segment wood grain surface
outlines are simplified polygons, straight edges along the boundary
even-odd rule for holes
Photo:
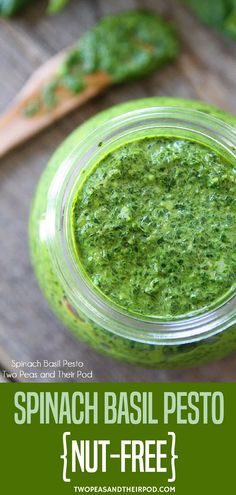
[[[84,361],[86,371],[93,370],[93,381],[236,381],[236,354],[216,363],[190,370],[162,371],[133,367],[102,356],[78,341],[59,323],[48,307],[39,290],[31,268],[28,251],[27,229],[29,210],[33,194],[40,175],[53,151],[73,129],[92,115],[114,104],[133,98],[156,95],[169,95],[199,99],[218,105],[236,114],[236,44],[205,28],[182,6],[174,0],[75,0],[61,13],[50,18],[43,14],[46,1],[36,2],[25,13],[10,21],[0,20],[0,110],[3,111],[31,74],[41,63],[76,40],[80,35],[103,15],[126,9],[145,6],[153,8],[177,24],[182,46],[182,54],[178,61],[147,80],[124,86],[117,87],[77,111],[1,161],[0,172],[0,360],[1,368],[13,371],[12,360],[51,360],[66,359]],[[26,381],[32,380],[22,376],[17,380]]]

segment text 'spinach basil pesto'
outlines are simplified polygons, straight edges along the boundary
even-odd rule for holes
[[[203,103],[169,98],[151,98],[129,102],[112,108],[91,119],[74,132],[56,152],[40,181],[33,205],[30,226],[32,260],[41,287],[50,304],[61,320],[80,338],[98,350],[117,358],[141,365],[163,367],[196,365],[225,355],[236,348],[236,316],[235,293],[236,257],[236,118]]]

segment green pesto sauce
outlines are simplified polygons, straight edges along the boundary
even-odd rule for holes
[[[120,83],[141,77],[150,73],[176,57],[178,50],[178,44],[172,28],[159,16],[152,12],[135,10],[117,14],[112,16],[105,17],[92,28],[84,34],[75,46],[69,53],[61,66],[55,79],[45,86],[39,99],[36,103],[31,101],[24,111],[25,116],[32,116],[38,112],[38,106],[50,111],[59,101],[60,95],[58,91],[62,86],[74,94],[80,93],[86,86],[86,76],[98,72],[107,73],[113,83]]]
[[[145,315],[157,315],[170,318],[180,315],[186,315],[217,303],[234,285],[236,272],[236,171],[229,162],[205,146],[186,140],[146,138],[128,144],[117,149],[103,159],[85,180],[75,199],[73,213],[73,230],[79,257],[92,283],[113,302],[129,311]]]
[[[159,16],[153,12],[144,10],[135,10],[117,14],[103,18],[99,23],[86,33],[85,33],[69,56],[65,64],[65,73],[75,74],[76,79],[81,74],[83,75],[101,71],[109,74],[114,82],[121,82],[145,75],[156,69],[164,63],[176,57],[178,51],[176,38],[171,27]]]

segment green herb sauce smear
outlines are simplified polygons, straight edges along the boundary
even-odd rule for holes
[[[107,16],[102,19],[91,29],[83,35],[69,55],[64,66],[65,74],[73,75],[75,70],[75,77],[96,72],[104,72],[110,75],[113,82],[118,83],[146,75],[159,67],[165,63],[175,58],[178,52],[178,43],[174,32],[171,26],[166,23],[161,17],[152,11],[144,10],[134,10],[119,13],[112,16]]]
[[[67,54],[54,79],[45,85],[37,101],[29,101],[29,108],[24,109],[24,115],[29,116],[35,115],[32,110],[37,104],[39,108],[48,111],[56,107],[60,100],[60,89],[66,89],[72,94],[78,94],[86,88],[86,76],[91,74],[102,73],[106,74],[111,82],[116,84],[139,78],[147,75],[176,58],[178,51],[178,44],[175,33],[170,25],[154,12],[138,10],[132,10],[105,17],[83,35],[73,48]]]
[[[236,171],[226,159],[205,146],[192,141],[167,138],[148,137],[124,145],[107,155],[85,179],[74,201],[73,218],[73,228],[76,247],[79,258],[91,282],[103,295],[125,310],[145,316],[157,316],[168,319],[191,314],[217,306],[220,301],[233,288],[236,277]]]

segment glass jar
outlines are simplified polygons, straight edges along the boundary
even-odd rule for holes
[[[94,288],[77,262],[72,232],[71,221],[73,199],[83,178],[103,157],[116,148],[128,142],[147,136],[184,138],[206,145],[231,161],[236,159],[236,119],[229,115],[205,104],[188,100],[167,98],[151,98],[129,102],[112,108],[91,119],[74,132],[57,151],[42,176],[33,203],[30,222],[30,242],[33,266],[41,288],[51,306],[59,318],[81,339],[100,351],[113,357],[143,366],[164,367],[180,367],[197,365],[223,356],[236,348],[236,315],[235,292],[231,291],[226,300],[221,300],[220,305],[209,310],[183,319],[178,317],[170,321],[154,317],[140,317],[115,306]]]

